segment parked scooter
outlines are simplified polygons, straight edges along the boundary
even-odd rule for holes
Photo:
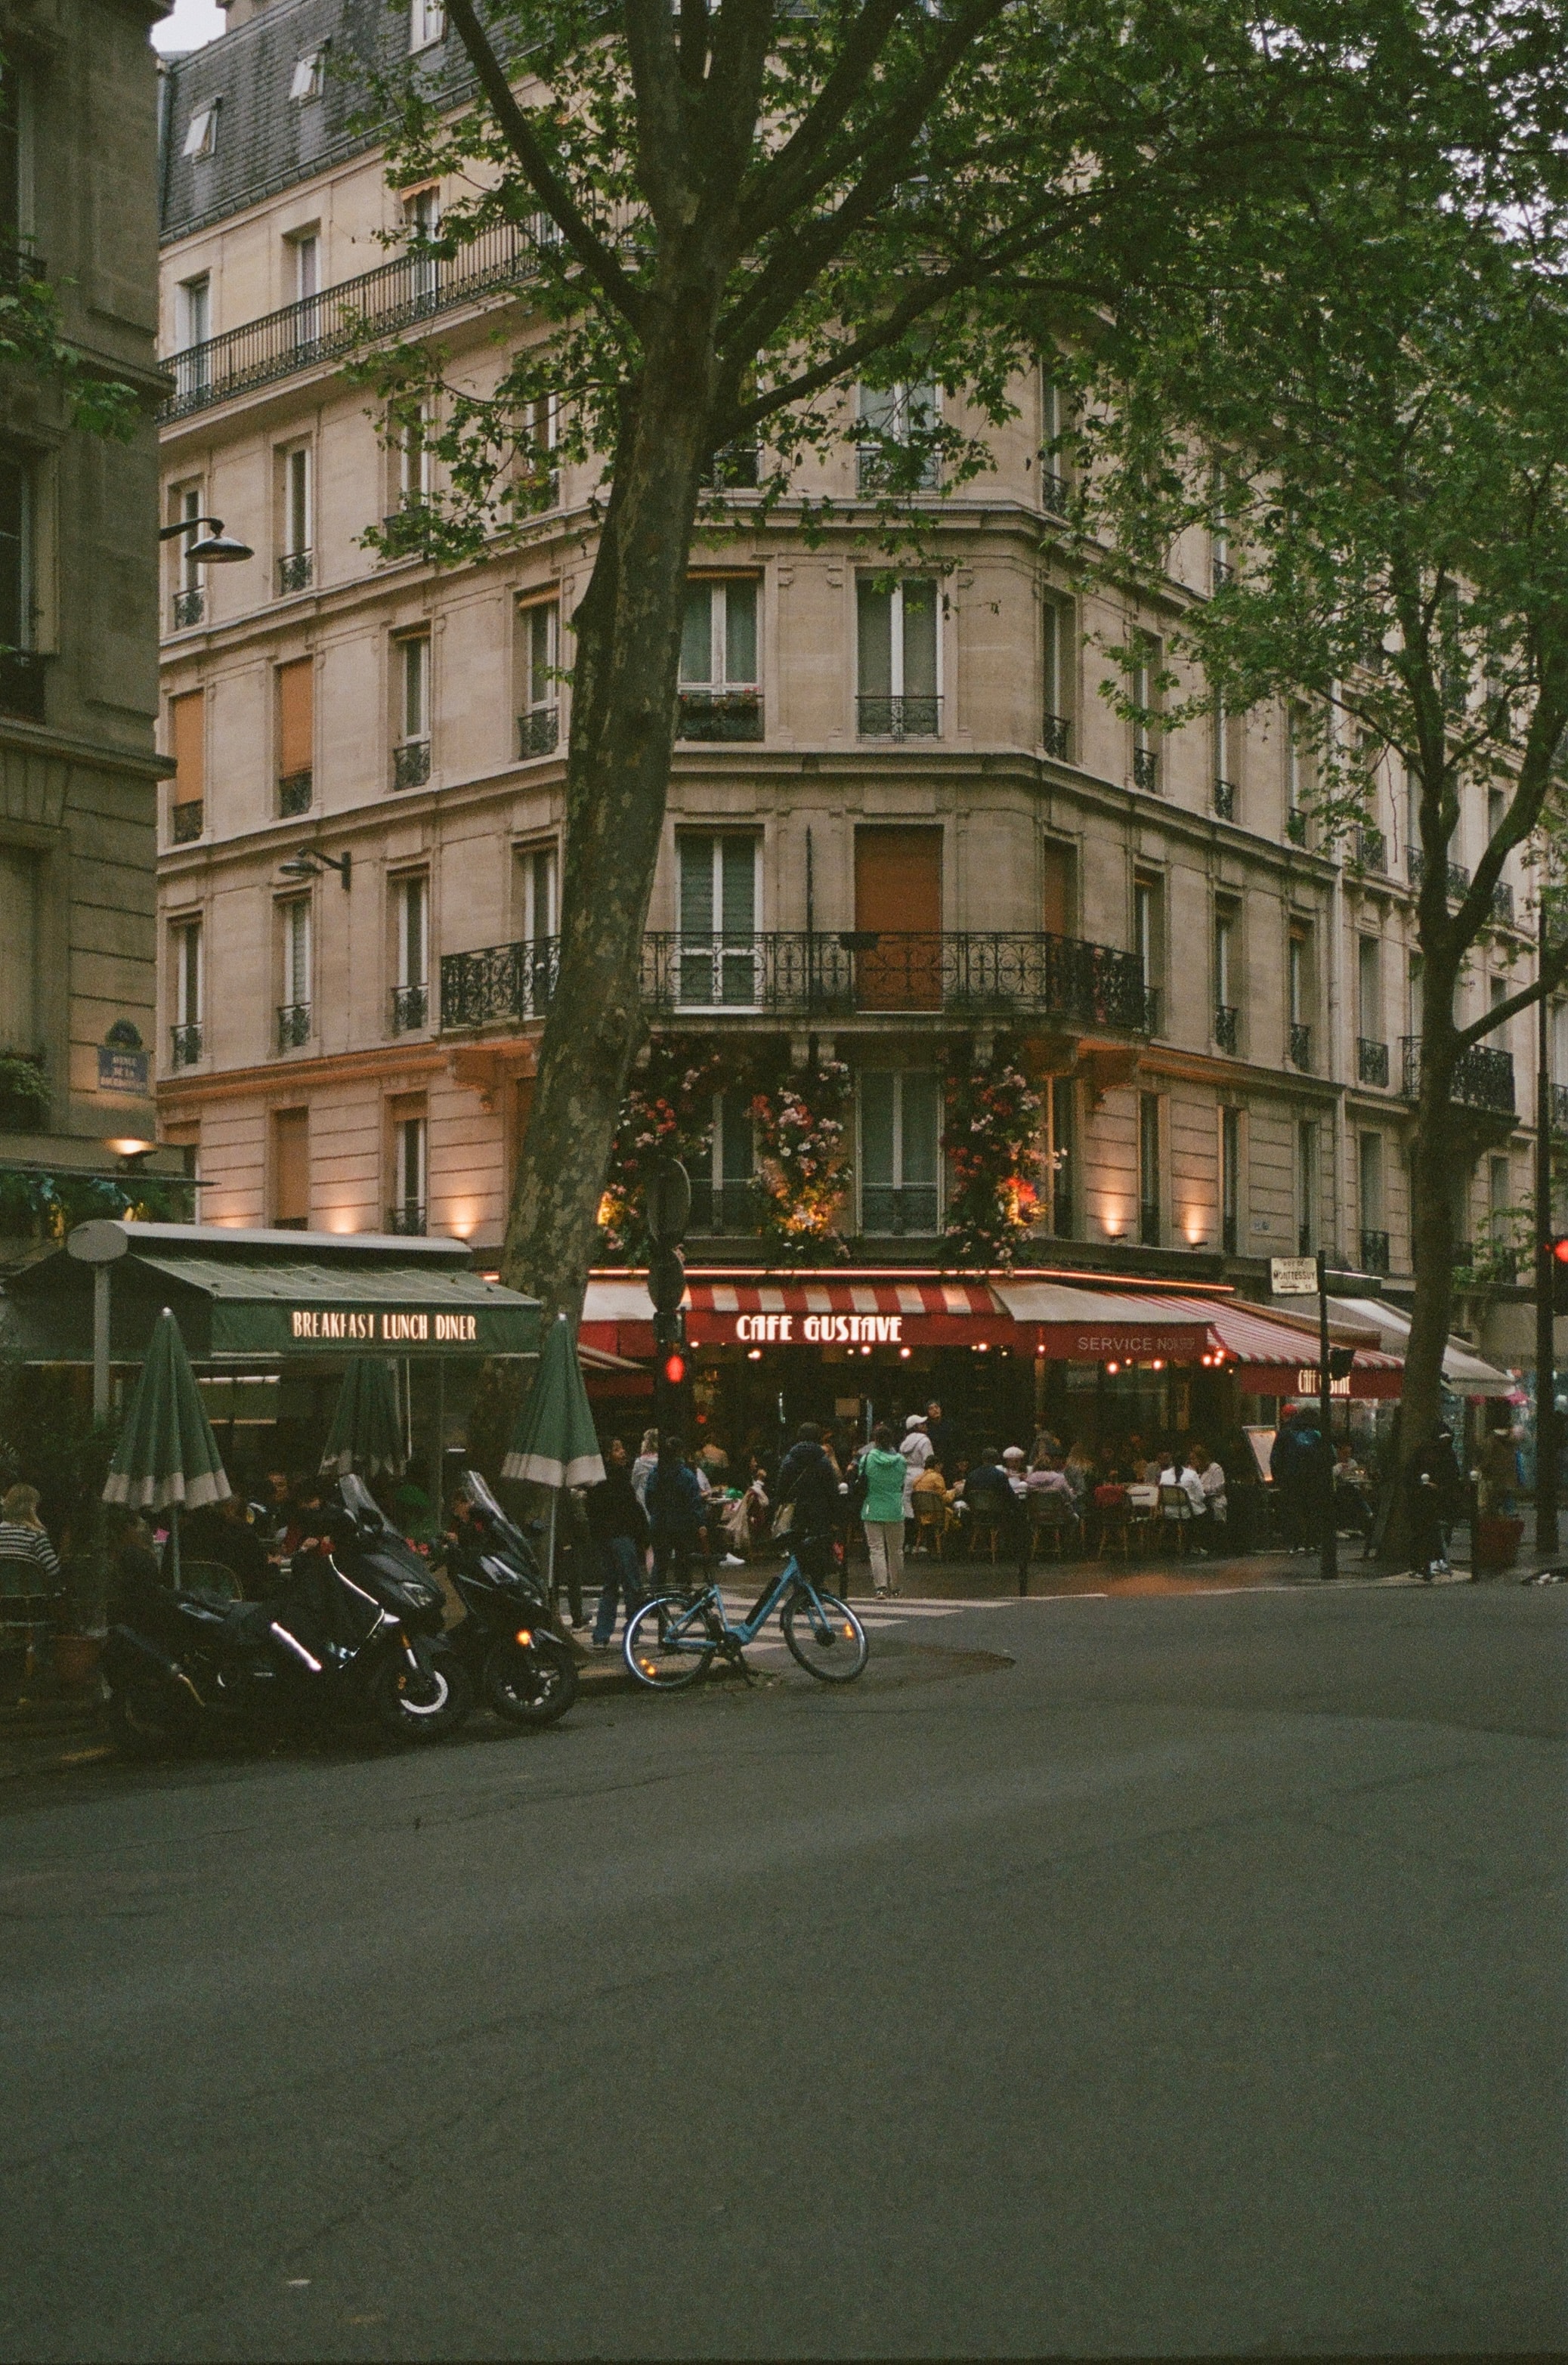
[[[550,1626],[546,1585],[526,1536],[506,1515],[480,1474],[465,1469],[457,1490],[458,1502],[465,1505],[445,1567],[466,1614],[446,1639],[462,1655],[488,1704],[504,1721],[538,1730],[557,1721],[572,1707],[577,1693],[577,1663],[570,1644]]]
[[[373,1712],[385,1729],[406,1739],[431,1740],[454,1731],[475,1705],[475,1687],[465,1659],[443,1637],[444,1596],[424,1564],[398,1533],[360,1479],[350,1474],[319,1512],[323,1551],[297,1553],[271,1601],[233,1603],[143,1582],[119,1596],[102,1660],[114,1738],[129,1755],[155,1754],[207,1732],[286,1724],[313,1714]]]

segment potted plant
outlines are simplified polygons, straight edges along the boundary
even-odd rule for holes
[[[0,1132],[16,1133],[38,1132],[47,1121],[50,1096],[40,1055],[9,1051],[0,1052]]]

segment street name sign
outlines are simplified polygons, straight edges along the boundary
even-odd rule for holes
[[[1317,1294],[1318,1285],[1316,1257],[1278,1257],[1271,1259],[1271,1289],[1274,1295],[1313,1295]]]

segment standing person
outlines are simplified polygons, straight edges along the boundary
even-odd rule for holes
[[[0,1600],[13,1606],[23,1601],[37,1605],[38,1623],[42,1624],[47,1602],[58,1599],[62,1591],[61,1564],[39,1513],[39,1495],[34,1486],[24,1483],[13,1485],[0,1500]]]
[[[1480,1456],[1480,1472],[1485,1485],[1485,1500],[1488,1510],[1512,1518],[1516,1509],[1516,1490],[1519,1481],[1518,1447],[1512,1427],[1506,1424],[1492,1428]]]
[[[676,1432],[667,1432],[661,1438],[657,1461],[646,1485],[645,1507],[649,1525],[655,1586],[659,1591],[689,1589],[691,1558],[702,1543],[702,1496],[696,1476],[687,1463],[683,1439]]]
[[[1436,1574],[1449,1575],[1447,1530],[1458,1513],[1462,1480],[1450,1429],[1440,1425],[1430,1441],[1418,1452],[1413,1466],[1408,1492],[1413,1562],[1411,1574],[1431,1583]]]
[[[639,1500],[645,1508],[648,1482],[658,1461],[659,1437],[657,1429],[648,1428],[643,1434],[639,1452],[631,1467],[631,1482]]]
[[[614,1630],[618,1595],[622,1598],[628,1621],[645,1595],[645,1558],[651,1539],[646,1511],[635,1494],[624,1442],[618,1437],[610,1440],[604,1481],[588,1490],[584,1502],[598,1562],[600,1587],[592,1636],[594,1649],[607,1650]]]
[[[959,1441],[957,1424],[946,1417],[941,1401],[933,1398],[925,1408],[926,1433],[930,1441],[934,1458],[941,1462],[945,1470],[950,1469],[958,1452]]]
[[[790,1532],[791,1547],[803,1533],[817,1535],[830,1533],[838,1518],[841,1495],[847,1491],[834,1462],[823,1445],[821,1427],[808,1420],[800,1425],[796,1440],[779,1466],[776,1499],[780,1507],[793,1505],[794,1515]]]
[[[895,1444],[893,1430],[886,1422],[877,1424],[860,1466],[867,1485],[862,1516],[876,1594],[879,1597],[895,1597],[901,1593],[904,1534],[904,1498],[905,1462]]]
[[[1316,1424],[1297,1407],[1287,1407],[1271,1453],[1270,1473],[1278,1491],[1287,1546],[1294,1554],[1312,1552],[1316,1520],[1320,1524],[1323,1507],[1320,1498],[1321,1486],[1327,1483],[1321,1436]]]
[[[933,1447],[926,1429],[924,1414],[912,1414],[907,1417],[904,1435],[898,1449],[904,1459],[906,1469],[903,1491],[904,1515],[906,1521],[913,1521],[913,1491],[914,1480],[933,1456]]]
[[[977,1526],[993,1523],[1005,1549],[1017,1560],[1020,1592],[1026,1586],[1029,1536],[1024,1479],[1022,1448],[1009,1448],[1004,1454],[988,1443],[965,1483],[965,1493]]]

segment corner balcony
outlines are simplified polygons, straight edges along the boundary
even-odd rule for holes
[[[1473,1044],[1462,1052],[1456,1065],[1450,1089],[1450,1103],[1490,1114],[1512,1116],[1517,1109],[1512,1054],[1484,1044]],[[1403,1037],[1404,1072],[1404,1097],[1417,1100],[1420,1088],[1421,1037]]]
[[[648,934],[643,942],[642,996],[655,1015],[764,1014],[828,1021],[871,1014],[926,1014],[964,1020],[1047,1018],[1079,1027],[1148,1033],[1156,1019],[1137,955],[1045,932],[736,932],[710,936],[671,931]],[[447,955],[442,959],[442,1030],[540,1020],[548,1009],[555,986],[559,940],[550,937]]]

